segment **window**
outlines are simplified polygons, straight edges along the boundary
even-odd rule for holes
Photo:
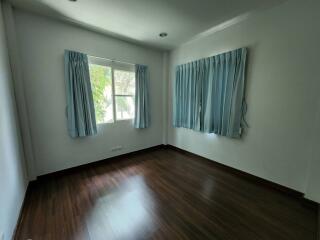
[[[134,65],[109,61],[109,60],[93,57],[89,57],[89,70],[96,115],[96,120],[98,124],[105,123],[110,123],[121,120],[132,119],[134,118],[134,111],[135,103],[134,105],[135,83],[135,74]]]

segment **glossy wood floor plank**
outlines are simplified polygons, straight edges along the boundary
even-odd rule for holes
[[[27,193],[20,223],[17,229],[15,239],[50,240],[71,240],[75,239],[94,240],[106,239],[111,240],[179,239],[206,239],[229,240],[240,239],[249,240],[253,239],[270,240],[315,240],[317,233],[317,210],[303,203],[303,201],[216,167],[208,161],[193,157],[171,149],[158,149],[140,153],[110,161],[88,166],[59,176],[53,176],[41,179],[30,186]]]

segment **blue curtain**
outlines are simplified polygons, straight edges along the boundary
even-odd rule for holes
[[[143,65],[136,65],[135,77],[136,77],[135,103],[135,110],[134,127],[137,128],[148,128],[150,124],[150,116],[149,103],[148,82],[148,67]]]
[[[86,54],[65,50],[65,76],[67,96],[67,112],[68,130],[71,137],[81,137],[93,135],[97,133],[95,114],[93,99],[91,88],[89,72],[88,59]]]
[[[247,49],[242,48],[233,51],[181,65],[177,66],[176,71],[176,77],[173,104],[173,123],[174,127],[182,127],[208,133],[213,133],[224,136],[235,138],[239,138],[243,128],[246,124],[244,120],[246,109],[245,97],[244,93],[245,87],[245,72]]]

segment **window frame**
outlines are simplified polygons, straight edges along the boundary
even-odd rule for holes
[[[135,65],[133,64],[116,61],[111,60],[93,56],[88,56],[88,64],[101,65],[99,66],[109,67],[111,68],[112,96],[113,117],[113,121],[111,122],[106,122],[98,123],[98,125],[105,124],[110,124],[125,121],[131,121],[134,119],[134,115],[132,118],[117,119],[116,101],[116,97],[118,96],[127,97],[133,97],[134,101],[135,99],[135,94],[130,95],[128,94],[116,94],[115,85],[114,71],[117,70],[131,72],[135,73]],[[135,84],[136,83],[136,79],[134,79]]]

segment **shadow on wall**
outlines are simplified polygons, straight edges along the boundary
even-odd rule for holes
[[[30,9],[36,9],[36,11],[32,10],[31,11],[38,14],[62,21],[66,21],[76,26],[84,28],[91,31],[109,36],[122,40],[134,43],[138,45],[142,45],[141,42],[140,42],[135,39],[125,36],[106,30],[99,27],[94,26],[90,24],[73,19],[68,16],[54,7],[54,4],[50,5],[50,1],[46,3],[49,5],[41,4],[41,7],[37,6],[39,5],[38,3],[28,2],[31,4]]]

